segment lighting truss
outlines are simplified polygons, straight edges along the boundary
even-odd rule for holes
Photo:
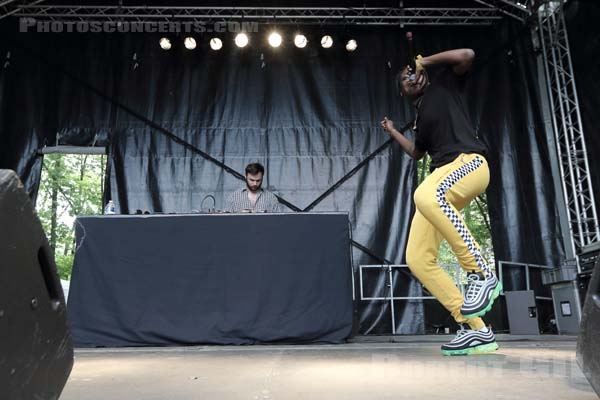
[[[583,129],[564,16],[562,0],[547,1],[538,11],[538,24],[537,29],[543,52],[543,60],[550,104],[558,158],[570,232],[571,245],[575,255],[579,254],[582,247],[600,240],[600,232]]]
[[[476,2],[483,5],[497,9],[501,13],[505,15],[520,21],[524,22],[531,14],[530,8],[531,6],[527,0],[518,1],[502,0],[473,0]]]
[[[0,19],[7,17],[20,12],[23,7],[30,5],[35,5],[40,3],[45,0],[23,1],[25,0],[6,0],[4,1],[0,1]]]
[[[502,19],[504,15],[496,8],[490,7],[468,8],[336,8],[268,7],[180,7],[158,6],[117,6],[39,5],[22,6],[14,15],[18,17],[28,17],[42,20],[61,21],[130,21],[143,22],[166,21],[214,22],[221,21],[244,21],[264,23],[333,25],[337,24],[366,25],[491,25]]]

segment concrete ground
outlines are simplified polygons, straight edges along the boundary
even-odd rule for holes
[[[203,346],[193,347],[105,349],[76,350],[75,366],[60,399],[65,400],[142,400],[247,399],[251,400],[304,399],[521,399],[573,399],[582,400],[598,398],[575,362],[576,338],[549,336],[522,338],[498,334],[499,350],[491,355],[443,357],[438,348],[449,336],[358,337],[348,344],[338,345]]]

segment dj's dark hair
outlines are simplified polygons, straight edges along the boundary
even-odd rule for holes
[[[251,163],[246,166],[245,171],[246,174],[256,175],[256,174],[260,173],[264,175],[264,167],[259,163]]]

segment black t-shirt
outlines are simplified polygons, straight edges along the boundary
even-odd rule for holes
[[[435,76],[425,91],[417,111],[416,134],[415,145],[418,150],[429,153],[431,160],[431,171],[454,160],[460,153],[476,153],[486,156],[486,147],[475,135],[475,131],[469,119],[461,94],[464,85],[465,77],[454,73],[452,67],[445,67]]]

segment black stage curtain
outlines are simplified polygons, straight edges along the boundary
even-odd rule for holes
[[[317,46],[320,30],[308,28],[310,47],[301,51],[289,44],[275,51],[262,42],[266,31],[263,27],[248,49],[235,49],[230,35],[222,52],[208,50],[206,40],[193,53],[183,49],[178,37],[168,53],[158,48],[158,35],[13,34],[10,63],[0,74],[2,107],[0,167],[17,169],[33,194],[39,178],[39,161],[34,151],[45,143],[102,144],[110,137],[110,194],[122,211],[187,212],[212,206],[210,201],[201,201],[210,193],[217,198],[216,208],[222,208],[223,194],[244,184],[220,167],[172,141],[125,109],[133,110],[241,173],[246,162],[260,161],[268,168],[264,185],[302,210],[388,138],[377,126],[383,116],[390,116],[399,128],[410,120],[413,112],[395,90],[392,78],[405,61],[403,31],[398,29],[352,28],[360,46],[356,52],[348,55],[339,42],[343,32],[333,32],[338,43],[328,51]],[[528,30],[504,23],[500,28],[414,28],[417,49],[424,54],[457,47],[473,47],[479,56],[466,95],[479,135],[489,146],[492,178],[488,192],[496,259],[542,263],[557,263],[563,255],[545,134],[541,120]],[[402,263],[413,208],[412,197],[416,182],[415,164],[394,143],[313,209],[317,211],[349,211],[354,240],[394,263]],[[441,315],[427,316],[422,302],[400,302],[395,306],[397,333],[428,332],[431,328],[429,321]],[[379,333],[391,331],[388,304],[359,302],[360,332]],[[420,295],[420,287],[400,274],[395,296]],[[355,248],[354,267],[379,262]],[[385,273],[372,290],[383,296]],[[110,102],[90,90],[87,83],[114,100]],[[36,165],[38,170],[26,169],[21,165]]]
[[[600,115],[598,111],[600,107],[600,82],[598,78],[600,74],[600,37],[598,27],[598,21],[600,21],[600,4],[596,1],[589,1],[575,0],[566,4],[566,18],[572,61],[576,83],[589,164],[596,204],[596,212],[600,213],[599,205],[600,199]]]

